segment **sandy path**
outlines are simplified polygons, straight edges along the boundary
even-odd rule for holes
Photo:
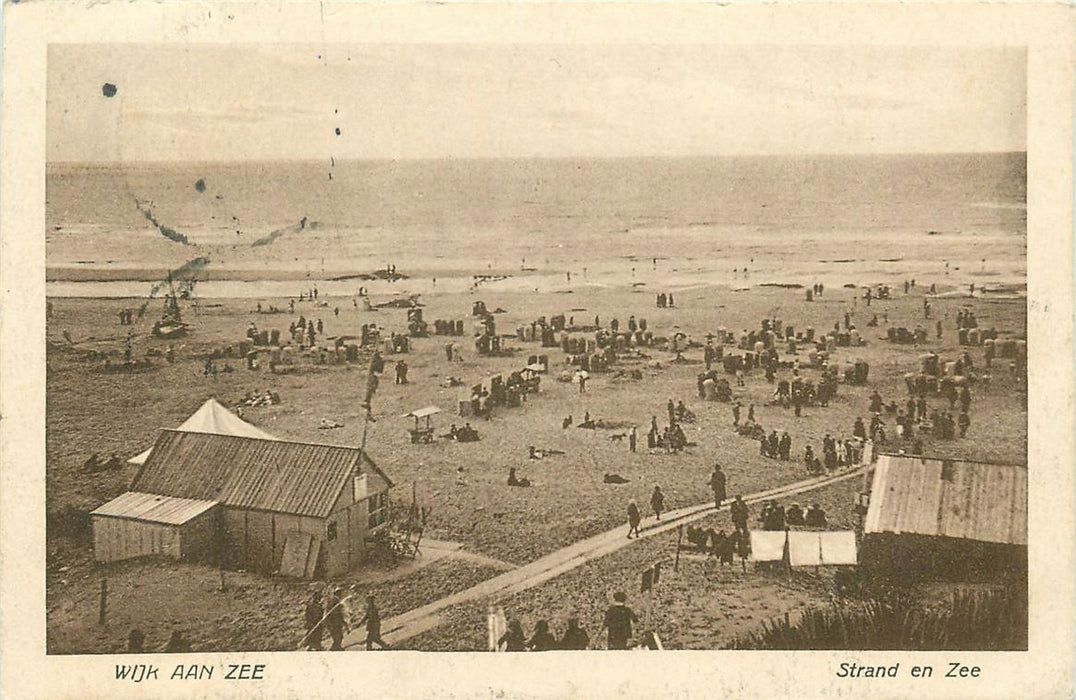
[[[485,598],[509,595],[534,587],[578,566],[625,547],[633,542],[625,537],[625,527],[618,527],[576,543],[464,590],[382,622],[382,636],[390,646],[439,626],[441,622],[440,612],[452,606]],[[809,479],[745,496],[744,501],[750,504],[809,491],[858,476],[862,473],[862,467],[853,470]],[[671,511],[659,522],[654,522],[641,530],[641,537],[649,537],[698,520],[716,512],[713,505],[703,504]],[[355,650],[361,649],[365,638],[365,629],[357,629],[345,638],[344,647]],[[720,510],[729,509],[726,503]]]

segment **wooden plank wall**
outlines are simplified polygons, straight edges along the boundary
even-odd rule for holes
[[[159,554],[179,559],[181,555],[180,538],[178,528],[166,525],[104,516],[94,516],[93,520],[95,560],[104,562],[117,561],[142,556]]]

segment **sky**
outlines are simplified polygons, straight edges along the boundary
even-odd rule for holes
[[[1019,152],[1026,149],[1026,53],[1020,48],[810,46],[508,45],[174,45],[51,45],[48,62],[47,149],[49,161],[237,161],[246,160],[680,156],[845,153]],[[106,82],[117,88],[110,98],[101,89]]]

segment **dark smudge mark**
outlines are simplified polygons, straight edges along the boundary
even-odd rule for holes
[[[341,130],[338,126],[336,129],[335,127],[335,134],[338,136],[342,135],[341,134]]]
[[[204,193],[206,190],[206,185],[204,179],[198,179],[195,183],[194,188],[200,193]]]
[[[175,242],[185,245],[193,245],[185,235],[173,229],[162,224],[155,218],[150,210],[142,207],[141,203],[136,200],[136,206],[146,219],[163,235],[167,238]]]
[[[109,83],[104,83],[102,87],[102,92],[105,97],[108,98],[114,97],[117,93],[117,88],[115,84]]]
[[[177,269],[171,271],[170,276],[173,284],[177,281],[181,282],[185,281],[189,282],[194,281],[198,272],[206,267],[210,264],[209,258],[203,256],[189,261],[185,263]],[[162,290],[166,290],[169,285],[169,280],[165,279],[154,284],[150,291],[147,300],[138,308],[138,317],[141,318],[145,313],[148,308],[150,303]]]
[[[276,230],[257,240],[252,243],[252,247],[258,247],[272,244],[275,240],[288,233],[298,233],[307,228],[307,218],[304,216],[298,224]],[[314,222],[310,222],[310,226],[314,227]]]

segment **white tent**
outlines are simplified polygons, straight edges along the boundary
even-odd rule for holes
[[[180,431],[248,437],[269,440],[279,439],[244,421],[214,399],[209,399],[193,414],[176,429]],[[152,448],[128,460],[129,464],[141,465],[147,460],[152,450]]]

